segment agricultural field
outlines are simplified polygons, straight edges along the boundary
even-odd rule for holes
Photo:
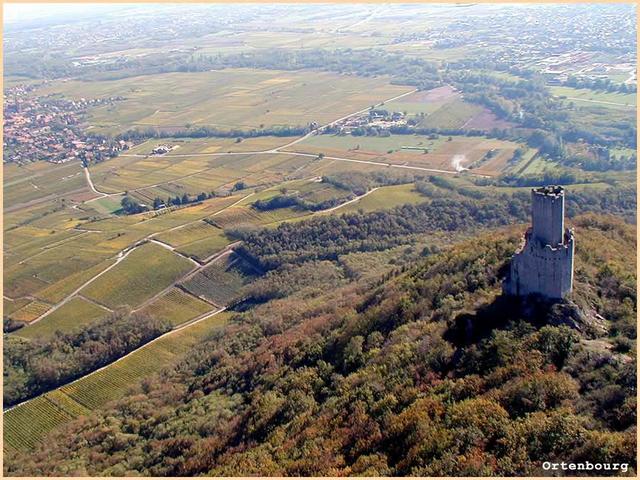
[[[196,318],[199,316],[216,309],[214,306],[178,288],[174,288],[155,300],[139,311],[157,319],[169,322],[174,327]]]
[[[170,230],[154,237],[156,239],[173,246],[174,247],[178,247],[189,244],[196,241],[221,234],[220,230],[206,222],[202,221],[198,221],[193,223]]]
[[[123,258],[121,262],[80,291],[81,294],[101,304],[114,308],[125,305],[134,307],[142,303],[169,286],[194,267],[193,263],[186,259],[175,254],[163,247],[152,243],[147,243],[130,251],[127,256]]]
[[[150,139],[142,142],[132,147],[123,154],[123,156],[134,155],[140,155],[149,156],[147,160],[153,161],[155,159],[162,160],[164,155],[152,155],[152,149],[160,145],[166,145],[172,148],[169,155],[210,154],[214,153],[247,152],[269,150],[284,145],[297,137],[287,137],[261,136],[263,137],[245,138],[238,142],[238,138],[190,138],[170,137],[159,139]]]
[[[323,135],[315,135],[298,144],[291,146],[292,151],[307,151],[318,154],[322,152],[327,160],[333,157],[344,157],[357,160],[444,170],[453,173],[469,168],[477,173],[491,176],[496,175],[506,168],[508,162],[519,145],[513,142],[481,137],[457,136],[437,136],[433,138],[417,135],[392,135],[388,137],[382,137]]]
[[[181,287],[188,291],[195,296],[205,298],[209,301],[219,305],[228,305],[231,301],[236,300],[241,288],[253,280],[257,272],[246,262],[234,253],[230,253],[215,261],[182,283]]]
[[[637,95],[614,92],[595,91],[590,89],[578,89],[570,87],[551,87],[551,92],[556,96],[567,100],[573,102],[577,105],[593,104],[612,109],[628,109],[635,110],[637,103]]]
[[[42,315],[48,311],[52,306],[48,304],[37,300],[35,300],[28,303],[21,308],[10,314],[12,319],[20,322],[29,323],[35,320]]]
[[[28,339],[46,339],[52,336],[58,331],[68,333],[78,330],[103,317],[110,312],[103,307],[85,299],[80,297],[75,297],[56,310],[50,313],[37,322],[29,325],[17,331],[15,334]]]
[[[34,162],[23,165],[13,164],[3,165],[4,180],[3,185],[4,211],[9,212],[27,205],[31,202],[50,200],[74,193],[83,192],[88,190],[80,162],[72,161],[62,165],[56,165],[46,162]]]
[[[413,117],[417,120],[420,127],[428,128],[457,129],[462,128],[482,130],[486,131],[495,128],[506,128],[513,125],[508,122],[497,118],[494,114],[484,107],[466,102],[462,94],[450,86],[442,86],[430,90],[418,91],[400,99],[385,103],[384,108],[390,111],[404,112],[409,118]]]
[[[184,244],[178,247],[177,251],[187,256],[193,257],[202,262],[217,254],[234,241],[217,228],[213,235],[207,237],[190,243]]]
[[[393,208],[400,205],[407,204],[416,204],[428,201],[429,199],[416,190],[414,184],[406,184],[380,187],[355,202],[349,204],[339,208],[331,213],[338,214],[360,211],[361,210],[365,212],[374,211],[378,211]]]
[[[178,331],[172,332],[155,341],[140,348],[121,360],[99,371],[65,386],[26,402],[4,413],[4,449],[29,450],[51,430],[83,415],[89,414],[92,410],[122,397],[137,382],[170,366],[179,360],[183,354],[192,348],[200,341],[227,323],[230,315],[224,311]]]
[[[218,191],[231,191],[237,182],[242,181],[249,189],[282,182],[289,175],[304,176],[314,165],[314,158],[287,155],[282,153],[223,155],[214,155],[194,152],[193,156],[187,155],[169,154],[151,157],[129,157],[124,155],[91,167],[92,180],[99,190],[108,193],[121,193],[125,191],[141,199],[145,203],[151,203],[155,197],[181,196],[185,193],[193,195]]]
[[[102,214],[114,214],[118,212],[121,208],[121,202],[124,197],[123,193],[122,195],[115,195],[101,198],[91,201],[91,206],[97,213]]]
[[[127,99],[91,109],[89,121],[93,130],[98,133],[113,134],[137,127],[156,127],[168,129],[180,129],[186,126],[203,126],[219,128],[223,130],[305,125],[314,121],[322,124],[411,90],[407,87],[392,85],[384,78],[343,77],[325,72],[288,72],[272,70],[226,69],[225,70],[194,73],[170,73],[103,81],[82,81],[76,80],[55,83],[42,90],[42,95],[55,94],[74,99],[85,98],[100,98],[121,96]],[[314,92],[313,96],[308,95],[309,90]]]

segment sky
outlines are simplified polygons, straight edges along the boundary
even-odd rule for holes
[[[62,16],[66,17],[83,14],[96,13],[106,9],[113,10],[116,5],[112,4],[100,4],[66,3],[50,4],[42,3],[3,3],[4,23],[17,23],[26,22],[34,20],[48,19]]]

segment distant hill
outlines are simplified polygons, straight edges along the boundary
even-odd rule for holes
[[[177,368],[147,380],[129,397],[53,433],[35,452],[5,456],[5,474],[31,475],[435,475],[541,475],[542,461],[617,461],[635,465],[636,358],[636,227],[610,216],[582,215],[571,220],[576,232],[575,294],[569,303],[551,306],[535,300],[522,303],[500,297],[500,283],[509,259],[519,243],[522,227],[504,227],[463,242],[412,265],[399,265],[384,274],[343,283],[339,288],[326,288],[321,276],[287,274],[304,284],[302,289],[235,315],[229,325],[190,353]],[[330,275],[327,262],[313,265]]]

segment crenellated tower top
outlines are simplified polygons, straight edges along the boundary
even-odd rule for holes
[[[538,241],[543,245],[550,245],[553,247],[563,243],[565,231],[564,226],[564,189],[560,186],[546,186],[532,189],[532,238]]]

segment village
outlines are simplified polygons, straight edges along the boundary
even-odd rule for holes
[[[38,86],[30,85],[20,85],[7,89],[4,94],[4,140],[3,145],[5,162],[27,163],[39,160],[60,164],[75,160],[86,162],[97,162],[115,156],[118,152],[129,148],[133,142],[118,141],[99,136],[90,136],[80,124],[87,108],[113,103],[123,99],[119,97],[112,97],[104,99],[89,99],[69,100],[43,96],[37,96],[34,92]]]

